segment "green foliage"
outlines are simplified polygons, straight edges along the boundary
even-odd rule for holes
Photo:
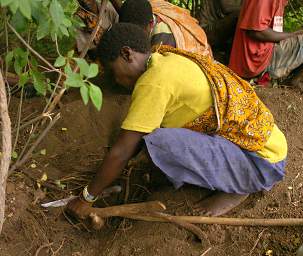
[[[100,88],[89,81],[88,79],[96,77],[98,73],[98,65],[94,64],[90,64],[84,59],[73,57],[73,51],[70,51],[67,55],[67,57],[59,56],[58,57],[55,62],[55,67],[56,65],[59,67],[65,66],[64,69],[66,75],[65,86],[67,87],[80,88],[80,93],[84,103],[86,106],[90,98],[96,108],[100,111],[102,104],[102,93]],[[80,70],[79,74],[75,72],[71,69],[70,63],[74,61],[76,62]]]
[[[0,0],[1,7],[8,7],[12,15],[11,19],[13,24],[16,29],[20,32],[29,26],[29,24],[34,24],[37,26],[36,31],[36,35],[38,40],[50,35],[53,40],[57,38],[67,37],[74,33],[76,28],[82,25],[79,19],[75,18],[74,15],[78,7],[77,2],[75,1],[61,0]]]
[[[87,63],[85,59],[74,57],[74,51],[71,49],[75,41],[75,30],[83,25],[79,18],[76,18],[75,13],[78,8],[78,2],[75,0],[0,0],[0,5],[7,10],[2,13],[6,14],[6,20],[25,38],[31,39],[31,45],[43,55],[55,57],[54,67],[60,69],[60,72],[64,72],[65,79],[64,86],[67,88],[79,88],[84,104],[87,104],[90,98],[96,108],[100,110],[102,103],[102,93],[99,87],[90,82],[88,79],[96,77],[98,73],[98,65]],[[52,90],[55,84],[51,82],[38,64],[36,58],[31,55],[29,51],[17,47],[6,54],[5,59],[7,68],[13,68],[16,73],[19,77],[19,86],[25,86],[27,82],[32,82],[38,94],[46,96],[48,90]],[[75,72],[71,69],[71,64],[78,64],[79,69],[79,73]],[[62,52],[62,45],[66,46]]]
[[[285,31],[292,32],[301,29],[303,25],[303,8],[302,6],[295,9],[295,10],[291,8],[288,8],[286,13],[285,16],[284,23],[284,27]]]

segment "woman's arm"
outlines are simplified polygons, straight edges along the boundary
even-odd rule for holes
[[[95,178],[91,182],[88,187],[89,194],[96,196],[100,194],[106,187],[110,186],[113,181],[119,177],[124,167],[131,158],[136,152],[140,145],[142,138],[145,134],[143,133],[132,131],[122,130],[116,142],[110,151],[107,155],[100,169],[97,173]],[[67,206],[67,211],[78,217],[82,218],[86,217],[88,213],[87,209],[91,204],[79,198],[75,198],[77,199],[71,200]]]
[[[110,186],[115,179],[119,177],[124,167],[137,151],[144,133],[137,132],[133,131],[122,130],[116,142],[110,151],[107,155],[100,169],[97,173],[95,178],[91,182],[88,187],[89,194],[96,196],[100,194],[106,187]]]
[[[262,31],[248,30],[246,32],[248,36],[256,40],[264,42],[272,42],[277,43],[283,40],[293,36],[296,34],[294,33],[289,33],[281,32],[277,32],[270,28],[267,29]]]

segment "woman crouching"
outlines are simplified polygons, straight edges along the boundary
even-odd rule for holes
[[[155,53],[151,53],[149,40],[143,30],[135,25],[124,23],[115,25],[105,33],[98,48],[99,58],[103,65],[111,71],[117,83],[121,84],[132,92],[132,100],[128,113],[116,142],[106,157],[96,176],[84,190],[82,196],[69,203],[68,210],[81,217],[85,217],[87,207],[91,205],[106,187],[119,177],[124,167],[137,151],[143,140],[152,161],[178,189],[185,183],[216,191],[211,196],[199,202],[197,208],[205,215],[218,216],[227,212],[245,200],[249,194],[264,190],[270,190],[275,184],[283,179],[285,172],[285,160],[287,153],[287,143],[283,134],[275,124],[271,113],[258,97],[251,86],[222,64],[214,62],[210,58],[168,47],[159,47]]]

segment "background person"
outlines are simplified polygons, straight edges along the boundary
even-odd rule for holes
[[[289,33],[283,32],[283,16],[285,7],[287,4],[287,0],[244,0],[242,6],[233,43],[233,47],[231,53],[229,67],[242,77],[247,79],[264,75],[274,79],[285,78],[294,70],[302,67],[303,59],[303,38],[302,31],[298,31],[293,33]],[[295,85],[299,84],[303,74],[300,71],[291,83]]]

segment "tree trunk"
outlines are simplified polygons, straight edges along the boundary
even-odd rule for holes
[[[6,182],[8,174],[8,171],[10,163],[12,146],[11,143],[11,124],[10,119],[8,113],[8,109],[6,93],[5,82],[4,82],[1,70],[0,71],[0,116],[1,120],[2,138],[2,151],[0,167],[0,233],[1,233],[4,221],[5,211],[5,200],[6,186]]]

